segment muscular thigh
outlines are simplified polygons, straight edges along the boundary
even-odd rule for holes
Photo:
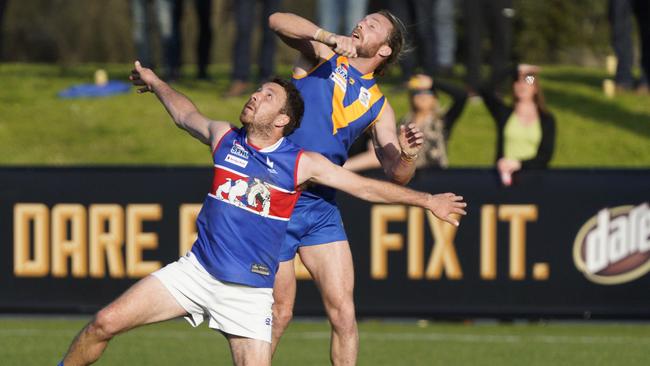
[[[292,309],[295,298],[296,292],[296,282],[294,266],[294,260],[290,260],[288,261],[280,262],[279,269],[276,274],[273,291],[274,303],[275,306],[290,306]]]
[[[182,308],[165,287],[156,277],[149,275],[135,284],[119,297],[106,307],[103,312],[109,315],[115,327],[121,331],[124,331],[138,326],[162,321],[186,315],[186,311]]]
[[[314,279],[321,292],[326,304],[338,302],[347,298],[351,298],[354,286],[354,272],[351,252],[347,241],[339,241],[322,245],[306,246],[300,247],[299,251],[300,257]]]
[[[267,342],[255,339],[248,338],[230,335],[227,335],[232,354],[233,359],[235,366],[265,366],[271,364],[271,344]]]

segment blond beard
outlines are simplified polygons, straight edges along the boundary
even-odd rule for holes
[[[371,58],[375,56],[382,45],[377,45],[377,46],[373,48],[369,47],[365,48],[366,47],[359,47],[357,48],[357,52],[359,57],[367,58]]]

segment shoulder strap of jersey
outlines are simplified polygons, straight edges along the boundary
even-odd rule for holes
[[[296,80],[299,80],[304,78],[308,76],[314,72],[324,64],[330,61],[331,60],[335,60],[339,56],[335,53],[333,51],[332,54],[326,58],[325,59],[321,59],[317,64],[310,69],[303,75],[298,75],[294,72],[293,74],[292,72],[292,78]]]
[[[238,130],[236,127],[231,127],[231,129],[229,130],[223,135],[215,146],[214,151],[213,149],[212,154],[213,158],[215,154],[222,143],[225,140],[228,135],[231,135],[232,132],[239,132],[239,128]],[[232,134],[233,137],[237,135],[238,134]]]

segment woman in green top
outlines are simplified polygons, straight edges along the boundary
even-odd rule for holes
[[[553,116],[546,108],[542,91],[537,76],[540,68],[530,65],[519,65],[516,71],[513,86],[513,105],[507,105],[495,94],[494,87],[481,89],[481,95],[486,106],[497,124],[497,151],[496,164],[502,183],[507,186],[512,185],[512,174],[520,170],[532,168],[541,169],[547,168],[553,152],[555,139],[555,121]]]

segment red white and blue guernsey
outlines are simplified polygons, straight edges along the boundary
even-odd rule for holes
[[[302,152],[301,148],[284,138],[271,146],[260,150],[247,142],[246,130],[233,128],[224,135],[213,152],[214,174],[212,188],[205,200],[197,221],[198,237],[191,250],[205,269],[218,280],[261,288],[272,288],[279,261],[279,253],[293,209],[300,195],[297,185],[297,166]]]

